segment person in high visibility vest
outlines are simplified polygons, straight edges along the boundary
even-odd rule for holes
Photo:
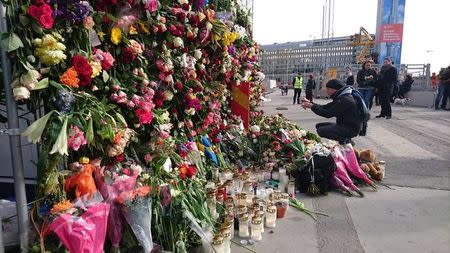
[[[293,103],[294,105],[297,101],[297,104],[300,104],[300,99],[301,93],[303,86],[303,79],[300,72],[294,77],[293,81],[294,91]]]

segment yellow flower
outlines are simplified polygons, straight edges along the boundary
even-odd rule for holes
[[[238,37],[240,35],[236,32],[232,33],[228,32],[225,32],[223,40],[223,45],[225,46],[227,46],[231,45]]]
[[[137,29],[136,30],[135,26],[130,26],[129,33],[129,34],[134,35],[138,34]]]
[[[99,36],[100,40],[103,40],[105,35],[105,33],[103,32],[98,32],[97,35]]]
[[[98,76],[102,70],[101,63],[96,61],[93,61],[89,62],[89,63],[92,68],[92,73],[91,77],[94,78]]]
[[[120,28],[116,27],[114,27],[111,32],[111,42],[116,45],[118,45],[120,42],[122,38],[122,32]]]

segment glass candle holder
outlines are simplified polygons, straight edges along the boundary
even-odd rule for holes
[[[265,220],[266,227],[270,228],[274,228],[276,225],[276,218],[277,214],[276,213],[277,209],[275,205],[270,205],[266,207]]]
[[[243,187],[242,192],[244,192],[248,194],[251,194],[253,189],[252,184],[253,186],[253,182],[249,181],[245,181],[243,184]]]
[[[237,214],[240,215],[240,214],[247,213],[248,210],[246,205],[239,205],[237,208]]]
[[[295,197],[295,181],[289,181],[288,184],[287,188],[287,192],[290,196]]]
[[[234,237],[234,218],[231,219],[233,220],[229,220],[227,215],[227,217],[225,219],[224,223],[221,224],[221,230],[223,230],[228,229],[230,233],[230,239]]]
[[[238,197],[239,201],[238,200],[239,205],[243,206],[247,206],[247,196],[248,194],[244,192],[243,192],[241,193],[240,193]]]
[[[260,217],[256,217],[256,216],[252,218],[251,229],[251,239],[255,241],[260,241],[262,240],[262,236],[261,225],[262,221]]]
[[[250,233],[249,232],[249,215],[245,213],[244,213],[239,216],[239,236],[244,238],[249,237]]]
[[[382,172],[382,177],[384,180],[385,176],[385,170],[386,162],[384,161],[379,161],[379,166]]]
[[[225,253],[225,249],[224,238],[222,236],[218,235],[217,235],[213,238],[212,245],[216,253]]]
[[[264,233],[264,220],[265,212],[261,210],[259,212],[258,210],[255,214],[255,216],[260,217],[262,221],[260,225],[261,233]]]
[[[224,238],[224,253],[230,253],[231,251],[231,233],[229,229],[225,228],[226,229],[221,229],[220,235]]]
[[[280,197],[280,201],[286,204],[288,210],[289,208],[289,194],[287,193],[281,193]]]

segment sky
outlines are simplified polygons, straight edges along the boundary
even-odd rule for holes
[[[402,63],[413,64],[431,63],[431,71],[437,71],[442,67],[450,66],[450,32],[443,27],[449,24],[448,20],[450,7],[450,0],[406,0],[404,27],[403,36]],[[308,40],[321,37],[322,29],[322,6],[326,0],[254,0],[254,39],[261,44],[271,44],[277,42]],[[335,0],[334,36],[347,36],[352,34],[359,33],[359,27],[364,27],[371,33],[375,33],[378,0]]]

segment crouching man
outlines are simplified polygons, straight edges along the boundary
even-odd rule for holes
[[[319,123],[316,126],[317,134],[321,137],[337,141],[341,144],[352,143],[351,139],[359,134],[363,123],[361,118],[359,115],[359,110],[356,102],[352,94],[352,88],[346,85],[342,82],[333,78],[332,80],[328,81],[326,85],[326,90],[329,97],[333,99],[333,101],[327,104],[323,105],[316,104],[311,102],[304,97],[301,104],[304,109],[310,108],[317,115],[327,118],[336,117],[336,123],[329,122]]]

